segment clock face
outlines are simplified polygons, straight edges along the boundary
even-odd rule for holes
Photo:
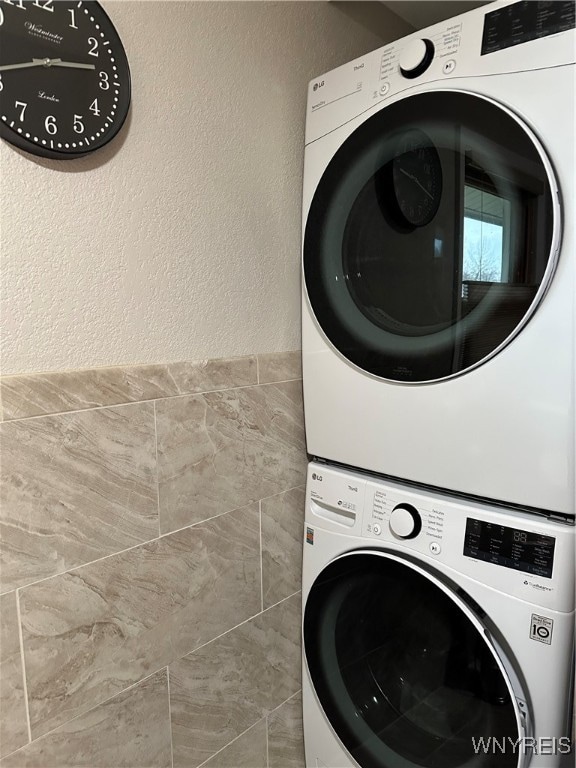
[[[127,59],[120,39],[110,20],[100,5],[92,0],[0,0],[0,136],[15,145],[40,156],[62,159],[78,157],[104,146],[117,134],[127,115],[130,103],[130,74]]]
[[[403,135],[397,147],[392,163],[392,180],[394,197],[404,224],[414,227],[421,227],[431,222],[438,210],[442,193],[442,168],[438,153],[431,140],[422,130],[411,129]]]

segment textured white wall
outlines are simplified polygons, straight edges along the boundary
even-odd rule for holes
[[[310,78],[384,43],[381,29],[370,32],[341,7],[323,2],[122,2],[104,2],[125,43],[133,77],[133,107],[127,124],[112,146],[91,157],[65,163],[31,158],[1,141],[2,373],[10,373],[223,356],[298,348],[299,344],[299,257],[301,176],[306,85]],[[388,40],[406,33],[409,28],[391,13],[383,36]]]

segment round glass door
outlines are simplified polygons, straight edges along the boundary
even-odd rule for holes
[[[310,207],[304,237],[304,278],[311,309],[329,341],[352,363],[376,376],[404,383],[420,383],[445,379],[475,367],[494,355],[520,331],[543,296],[555,266],[559,233],[558,203],[552,191],[551,167],[535,137],[510,113],[490,100],[463,92],[443,91],[409,96],[381,110],[356,129],[335,154],[320,181]]]
[[[515,743],[520,737],[515,701],[494,649],[458,599],[452,597],[422,571],[396,557],[382,553],[354,553],[332,562],[315,581],[307,599],[304,617],[304,647],[309,673],[320,703],[337,736],[361,768],[518,768],[518,756],[510,749],[504,753],[484,752],[482,744],[491,745],[490,737]]]

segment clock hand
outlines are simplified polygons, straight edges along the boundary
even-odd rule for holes
[[[31,67],[46,66],[45,62],[51,60],[41,59],[34,59],[30,62],[14,64],[0,65],[0,71],[13,70],[27,68]]]
[[[14,70],[42,66],[48,68],[53,66],[83,69],[91,70],[95,70],[95,65],[77,62],[73,62],[63,61],[59,58],[48,58],[40,59],[34,58],[31,62],[27,62],[14,64],[0,65],[0,71]]]
[[[54,59],[33,59],[33,62],[37,62],[42,65],[48,67],[55,66],[60,67],[75,68],[80,69],[95,70],[95,65],[78,62],[74,62],[62,61],[59,57]]]
[[[423,186],[416,176],[407,172],[407,171],[401,168],[400,171],[402,173],[414,182],[432,199],[434,199],[432,194]]]

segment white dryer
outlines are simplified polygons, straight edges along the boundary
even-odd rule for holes
[[[306,768],[555,768],[570,759],[570,719],[574,640],[574,526],[541,516],[502,510],[413,489],[365,475],[310,464],[307,484],[303,584],[303,695]]]
[[[303,217],[303,351],[305,407],[308,453],[314,457],[430,486],[525,507],[574,514],[575,333],[574,328],[576,255],[574,169],[575,5],[567,2],[496,2],[376,50],[310,82],[307,111]]]

